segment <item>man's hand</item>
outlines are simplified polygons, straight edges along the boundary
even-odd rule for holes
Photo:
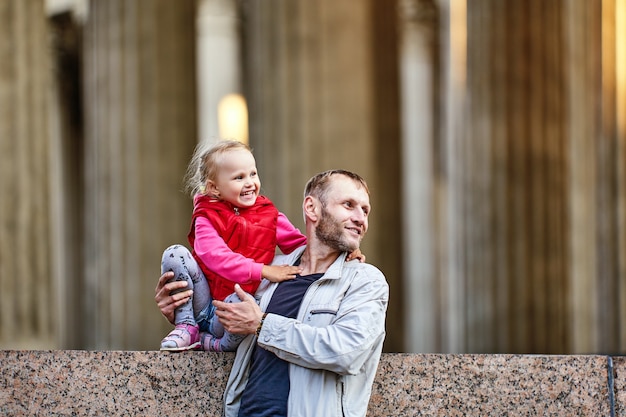
[[[170,323],[174,324],[175,314],[175,309],[188,301],[193,294],[193,290],[182,291],[187,285],[187,281],[175,281],[168,283],[166,282],[174,277],[174,272],[168,271],[161,276],[155,289],[155,300],[162,314]]]
[[[297,276],[295,275],[302,272],[302,268],[297,266],[283,265],[264,265],[262,268],[262,276],[268,280],[272,282],[280,282],[293,279]]]
[[[227,303],[222,301],[214,300],[213,304],[216,308],[215,313],[226,330],[231,333],[245,335],[255,333],[263,315],[262,311],[255,301],[254,297],[242,290],[238,283],[235,286],[235,292],[242,301],[238,303]]]

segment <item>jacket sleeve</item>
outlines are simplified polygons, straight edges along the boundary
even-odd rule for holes
[[[262,270],[263,264],[255,261],[231,250],[226,243],[219,235],[210,220],[203,217],[197,217],[195,225],[196,229],[195,232],[196,236],[194,244],[194,250],[207,268],[221,276],[226,278],[235,283],[246,284],[252,282],[257,282],[261,280]]]
[[[288,254],[297,248],[307,244],[306,238],[289,220],[283,213],[279,212],[277,220],[277,228],[276,232],[277,244],[283,254]]]
[[[260,333],[257,343],[263,348],[273,352],[282,359],[303,367],[328,370],[343,375],[353,375],[358,374],[375,349],[381,346],[385,335],[385,321],[389,290],[388,285],[382,273],[372,265],[364,265],[351,282],[341,300],[335,314],[333,306],[329,306],[327,311],[322,308],[318,311],[311,310],[305,317],[304,322],[274,314],[267,315]],[[320,325],[307,324],[307,321],[317,314],[329,314],[334,317],[328,324]]]

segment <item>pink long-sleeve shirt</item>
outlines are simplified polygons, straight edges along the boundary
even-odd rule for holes
[[[208,268],[217,274],[239,284],[246,284],[252,282],[259,282],[262,278],[262,263],[258,263],[253,260],[231,250],[222,238],[218,234],[210,220],[204,217],[197,217],[195,224],[195,236],[194,249],[196,254]],[[297,248],[306,244],[306,238],[288,219],[282,212],[278,213],[276,233],[278,247],[283,254],[288,254]]]

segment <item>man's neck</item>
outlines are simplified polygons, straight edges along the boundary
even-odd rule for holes
[[[308,244],[301,258],[300,267],[303,268],[301,275],[308,275],[318,273],[325,273],[328,269],[335,261],[339,256],[342,253],[324,246],[322,247],[316,247]]]

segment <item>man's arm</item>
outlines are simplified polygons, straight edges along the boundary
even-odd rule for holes
[[[236,293],[242,302],[238,303],[228,303],[214,299],[213,304],[216,308],[215,313],[226,330],[232,333],[246,335],[255,333],[261,322],[263,315],[262,311],[255,301],[254,297],[242,290],[238,283],[234,288]]]
[[[341,374],[357,374],[364,363],[369,357],[374,346],[382,341],[385,334],[385,320],[389,290],[383,274],[371,266],[368,273],[353,281],[344,296],[334,319],[328,325],[317,327],[275,314],[269,314],[264,318],[257,343],[263,348],[273,352],[282,359],[301,366],[314,369],[324,369]],[[252,297],[241,291],[236,289],[243,303],[226,303],[215,301],[214,305],[218,308],[217,314],[226,329],[232,333],[251,334],[256,332],[263,317],[263,313]]]
[[[375,348],[382,348],[385,332],[385,322],[389,291],[388,286],[381,272],[370,266],[367,273],[352,281],[342,299],[338,310],[327,325],[310,325],[309,319],[315,320],[315,313],[305,317],[304,322],[272,314],[266,316],[257,342],[259,346],[276,354],[279,358],[303,367],[315,369],[323,369],[343,375],[350,374],[358,374],[366,361],[370,358]]]

